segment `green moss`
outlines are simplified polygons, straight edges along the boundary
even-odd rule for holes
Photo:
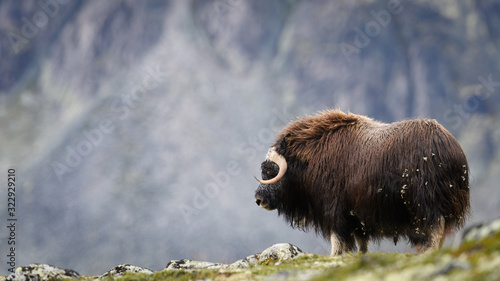
[[[457,249],[445,249],[429,254],[420,255],[400,253],[345,254],[341,256],[329,256],[310,254],[302,255],[289,261],[277,261],[271,258],[247,269],[216,269],[194,270],[164,270],[149,274],[127,274],[123,277],[107,278],[109,280],[195,280],[200,279],[223,280],[261,280],[265,278],[271,279],[304,280],[368,280],[372,279],[395,280],[427,280],[431,279],[450,280],[500,280],[500,232],[479,242],[467,242]],[[82,277],[81,280],[95,280],[91,277]]]
[[[376,269],[385,268],[385,270],[390,270],[397,262],[408,258],[408,254],[392,253],[369,253],[364,255],[360,254],[352,255],[351,258],[347,257],[345,266],[327,269],[313,280],[344,280],[355,274],[357,274],[374,271]]]

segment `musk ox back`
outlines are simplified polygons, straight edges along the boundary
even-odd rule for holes
[[[369,240],[379,240],[385,237],[393,238],[396,244],[399,237],[407,238],[419,253],[433,250],[440,247],[447,233],[462,227],[469,212],[469,189],[467,160],[459,144],[449,132],[434,120],[424,119],[408,120],[387,124],[374,121],[366,117],[337,111],[327,111],[314,116],[305,117],[289,124],[278,136],[261,167],[263,179],[255,194],[256,203],[267,210],[276,210],[293,226],[305,230],[314,229],[332,242],[332,254],[339,254],[356,249],[356,242],[360,251],[367,252]]]

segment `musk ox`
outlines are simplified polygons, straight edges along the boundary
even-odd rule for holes
[[[305,230],[312,229],[331,241],[333,255],[356,250],[356,243],[360,252],[367,253],[369,241],[379,241],[383,238],[393,238],[395,245],[400,237],[407,238],[409,242],[419,253],[431,251],[441,247],[445,237],[448,233],[463,226],[466,218],[469,214],[469,172],[466,157],[455,138],[435,120],[425,119],[406,120],[389,124],[378,122],[366,117],[336,110],[328,110],[317,115],[301,118],[291,123],[280,132],[274,145],[270,148],[266,160],[261,164],[262,179],[255,195],[256,204],[268,210],[277,210],[292,226]]]

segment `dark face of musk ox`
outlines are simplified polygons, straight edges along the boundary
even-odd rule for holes
[[[256,191],[255,196],[256,204],[261,207],[267,210],[274,210],[278,207],[280,199],[282,192],[282,180],[280,180],[275,183],[269,184],[260,184]],[[278,165],[267,159],[261,164],[262,178],[264,180],[269,180],[274,178],[277,176],[279,169]]]

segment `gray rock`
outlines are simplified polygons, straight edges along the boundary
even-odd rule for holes
[[[257,255],[257,259],[261,262],[267,260],[271,260],[275,262],[290,260],[304,253],[297,247],[291,244],[287,243],[281,243],[279,244],[275,244],[265,250],[261,253]]]
[[[16,272],[11,274],[5,278],[6,281],[22,281],[37,280],[35,281],[54,279],[60,279],[77,278],[81,275],[74,270],[62,269],[51,265],[34,263],[24,266],[16,268]]]
[[[452,271],[456,269],[468,270],[472,268],[471,263],[454,259],[453,259],[441,266],[436,270],[429,275],[429,279],[435,278],[441,275],[446,275],[450,273]]]
[[[466,228],[460,237],[459,235],[457,240],[455,240],[454,245],[456,247],[467,241],[479,241],[500,231],[500,218],[498,218],[487,222],[483,222],[475,224]]]
[[[261,252],[247,257],[230,264],[217,263],[198,261],[194,261],[185,259],[179,260],[173,260],[168,263],[166,267],[167,270],[187,269],[188,270],[198,269],[241,268],[247,268],[251,266],[270,262],[277,263],[290,260],[296,257],[305,254],[297,247],[288,243],[275,244]],[[59,279],[78,278],[80,275],[76,271],[67,269],[62,269],[51,265],[35,263],[17,268],[15,273],[0,279],[7,281],[18,281]],[[127,264],[123,264],[114,267],[97,278],[122,276],[126,273],[138,273],[153,274],[154,272],[147,268]]]
[[[258,263],[258,260],[255,256],[257,255],[253,255],[243,259],[241,259],[229,265],[229,268],[247,268]]]
[[[228,267],[233,268],[246,268],[250,266],[268,261],[269,262],[279,262],[289,260],[303,254],[303,252],[297,247],[291,244],[287,243],[278,243],[280,244],[275,244],[260,253],[249,256],[246,258],[235,262]]]
[[[132,265],[128,264],[122,264],[124,265],[119,265],[114,267],[110,270],[99,277],[100,278],[102,278],[110,276],[122,276],[126,273],[140,273],[151,274],[154,272],[153,271],[147,268]]]
[[[166,269],[207,269],[222,268],[226,268],[229,266],[226,264],[216,263],[197,261],[190,260],[186,259],[181,259],[183,260],[172,260],[167,264]]]
[[[181,260],[173,260],[168,263],[165,269],[202,269],[225,268],[247,268],[253,265],[266,262],[275,262],[287,261],[303,254],[303,252],[297,247],[288,243],[278,243],[280,244],[275,244],[260,253],[252,255],[237,261],[231,264],[226,264],[206,262],[194,261],[185,259]]]

